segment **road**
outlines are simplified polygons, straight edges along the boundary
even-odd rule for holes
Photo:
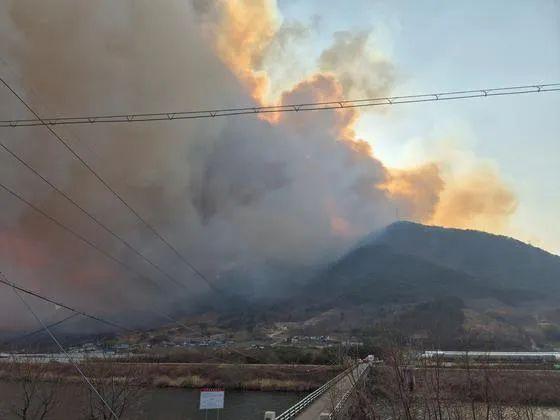
[[[361,363],[351,372],[340,380],[321,396],[296,417],[297,420],[318,420],[321,413],[330,413],[336,405],[343,397],[347,391],[351,390],[357,380],[364,371],[368,367],[368,363]]]

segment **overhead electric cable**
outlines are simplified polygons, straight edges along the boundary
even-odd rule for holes
[[[47,302],[69,310],[75,313],[102,323],[125,331],[134,333],[136,331],[132,329],[104,319],[98,316],[92,315],[80,310],[71,307],[65,304],[24,288],[8,280],[6,276],[0,271],[0,283],[19,291]],[[194,331],[194,327],[189,327],[178,320],[164,313],[153,310],[149,310],[147,311],[165,318],[188,331]],[[250,358],[265,363],[256,356],[248,355],[234,348],[230,348],[230,351],[237,353],[247,358]],[[68,317],[52,325],[57,326],[70,319],[73,317]],[[27,335],[37,333],[34,332]]]
[[[76,309],[61,302],[44,296],[38,293],[22,287],[9,280],[4,273],[0,271],[0,283],[41,300],[71,311],[76,315],[80,315],[85,317],[124,331],[130,333],[134,333],[138,331],[114,322],[95,315],[92,315],[83,311]],[[186,329],[191,329],[176,319],[162,312],[151,309],[148,309],[147,312],[163,317],[181,326]],[[69,320],[74,317],[70,316],[51,325],[52,326],[57,326]],[[36,333],[36,331],[33,332],[26,335],[31,335]],[[19,339],[24,337],[19,337]]]
[[[0,182],[0,187],[29,206],[36,211],[57,225],[92,247],[105,256],[116,262],[135,274],[140,278],[153,284],[159,287],[161,286],[159,284],[137,272],[136,270],[125,263],[114,257],[83,236],[72,229],[66,226],[45,212],[23,197]],[[175,322],[179,322],[168,315],[152,310],[148,312],[155,313],[160,316],[163,316]],[[4,282],[0,278],[0,282],[7,284],[9,284]],[[133,330],[129,329],[127,330],[131,331]]]
[[[220,294],[224,293],[205,277],[206,276],[191,263],[165,238],[149,223],[110,186],[80,155],[57,133],[48,125],[45,122],[38,114],[4,79],[0,77],[0,81],[26,108],[34,115],[37,120],[42,122],[53,136],[106,188],[136,217],[157,237],[172,250],[175,255],[196,275],[206,283],[211,290]]]
[[[50,215],[16,192],[0,182],[0,187],[14,197],[18,199],[49,220],[64,230],[71,234],[103,255],[114,262],[122,266],[127,270],[144,280],[159,287],[159,284],[154,282],[152,279],[146,277],[135,269],[124,262],[115,257],[75,230],[69,227]]]
[[[15,294],[32,314],[37,321],[47,333],[60,350],[74,367],[86,383],[102,402],[104,406],[108,409],[111,414],[115,419],[119,420],[119,418],[111,407],[95,387],[88,377],[84,373],[79,366],[65,349],[47,326],[27,302],[19,293],[16,288],[12,288]]]
[[[4,273],[0,272],[0,283],[10,287],[24,293],[60,307],[64,308],[88,318],[113,327],[119,329],[130,332],[136,332],[132,329],[114,322],[86,312],[76,309],[61,302],[44,296],[38,293],[28,289],[22,287],[8,280]]]
[[[171,280],[180,286],[187,287],[187,286],[173,278],[166,273],[158,266],[150,261],[147,257],[144,256],[125,240],[121,238],[86,210],[69,197],[68,195],[59,189],[39,173],[30,165],[18,156],[0,141],[0,146],[23,165],[49,185],[57,192],[83,212],[95,222],[137,254]],[[179,324],[186,328],[186,326],[175,319],[164,313],[150,309],[150,312]],[[77,315],[75,312],[75,314],[55,323],[51,326],[57,326]],[[117,261],[126,268],[133,271],[135,275],[143,276],[121,261]],[[38,331],[35,331],[24,336],[17,338],[17,340],[22,339],[28,336],[38,333]],[[72,230],[68,230],[76,236],[77,234]],[[80,234],[78,239],[85,240]],[[13,192],[1,185],[3,187],[9,192]],[[40,214],[46,216],[45,212]],[[86,242],[89,246],[92,243]],[[48,220],[54,221],[52,218]],[[19,195],[16,196],[21,199]],[[38,208],[32,207],[36,210]],[[57,225],[62,226],[62,224]]]
[[[42,332],[44,332],[44,328],[40,328],[25,334],[17,336],[3,342],[2,345],[9,345],[15,342],[23,340],[29,338]],[[68,316],[56,322],[50,324],[46,326],[51,330],[65,322],[80,315],[79,313],[74,312]]]
[[[36,119],[16,119],[0,120],[0,127],[23,127],[43,125],[51,126],[64,125],[111,123],[125,123],[209,118],[253,114],[282,113],[368,107],[383,106],[411,103],[432,102],[463,99],[559,91],[560,83],[550,83],[548,84],[534,84],[519,86],[443,92],[398,96],[393,96],[348,100],[341,100],[267,106],[250,106],[231,108],[221,108],[202,110],[144,113],[125,113],[71,117],[61,116],[45,118],[40,118],[32,111]]]
[[[76,207],[104,230],[153,267],[168,279],[178,285],[183,287],[187,287],[186,285],[180,282],[167,273],[158,265],[153,262],[135,248],[126,240],[117,234],[103,223],[95,216],[80,205],[64,192],[58,188],[28,163],[21,158],[10,149],[0,140],[0,146],[15,159],[47,184],[60,195]]]

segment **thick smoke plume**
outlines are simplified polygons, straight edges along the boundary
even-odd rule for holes
[[[355,137],[353,127],[360,114],[355,109],[337,112],[286,114],[273,119],[239,118],[115,126],[105,125],[57,129],[83,157],[152,224],[212,281],[240,278],[259,284],[281,280],[293,267],[306,270],[333,259],[362,236],[395,221],[397,208],[401,218],[465,225],[482,214],[511,214],[511,195],[492,173],[493,184],[484,184],[483,195],[478,195],[479,178],[456,183],[460,196],[450,192],[436,164],[405,171],[390,171],[375,156],[369,144]],[[170,2],[135,1],[99,2],[60,0],[54,3],[19,0],[2,2],[0,17],[0,73],[44,115],[93,114],[197,109],[267,102],[270,80],[263,64],[282,25],[274,1]],[[178,290],[4,153],[0,154],[0,180],[23,194],[34,203],[160,284],[163,292],[119,267],[1,191],[0,262],[3,271],[14,281],[94,312],[137,311],[171,302],[184,305],[209,289],[149,232],[41,127],[3,132],[1,140],[82,205],[189,288]],[[379,55],[366,53],[368,34],[337,34],[332,47],[322,53],[316,74],[304,78],[278,96],[281,103],[333,100],[349,95],[370,96],[388,93],[395,82],[393,65]],[[14,298],[5,290],[0,296],[2,308],[9,308],[12,318],[0,318],[2,327],[18,327],[31,321],[15,309]],[[0,107],[5,117],[29,117],[7,91],[0,92]],[[362,56],[368,73],[357,71]]]

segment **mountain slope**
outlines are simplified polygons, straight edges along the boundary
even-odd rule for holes
[[[511,238],[470,230],[453,229],[429,226],[406,222],[398,222],[387,227],[382,233],[369,238],[368,244],[384,245],[401,254],[411,255],[436,264],[468,274],[497,288],[522,289],[543,293],[560,295],[560,257]]]
[[[493,294],[487,286],[468,275],[452,269],[442,267],[414,256],[396,253],[387,246],[372,244],[363,246],[351,252],[318,276],[307,288],[306,294],[312,294],[320,300],[340,303],[356,304],[365,303],[386,304],[409,303],[442,296],[481,297]]]
[[[329,302],[346,305],[367,303],[382,304],[410,303],[451,296],[459,297],[463,299],[490,298],[499,300],[508,305],[560,297],[560,258],[539,249],[509,238],[480,232],[427,226],[406,222],[398,222],[360,242],[359,245],[315,277],[305,289],[304,296],[311,296],[325,304]]]

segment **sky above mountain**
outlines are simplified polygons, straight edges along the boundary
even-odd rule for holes
[[[304,22],[310,26],[309,43],[299,47],[298,61],[306,61],[310,69],[320,50],[331,44],[338,31],[353,31],[367,33],[371,49],[387,58],[395,67],[395,79],[392,91],[394,95],[518,85],[535,82],[557,81],[560,77],[560,4],[556,1],[529,2],[523,1],[462,2],[412,1],[350,1],[345,8],[325,7],[323,1],[285,1],[278,3],[284,22]],[[560,120],[557,116],[560,106],[560,96],[554,94],[540,97],[495,98],[491,101],[478,100],[444,103],[415,104],[391,108],[385,112],[363,112],[357,127],[357,134],[373,145],[375,155],[390,167],[406,168],[432,161],[442,162],[450,178],[456,178],[482,165],[494,168],[515,196],[517,204],[506,225],[495,226],[467,218],[461,218],[443,224],[459,227],[473,227],[513,235],[560,255],[560,227],[554,220],[560,212],[560,161]],[[353,97],[365,96],[365,92],[353,92]],[[366,63],[355,63],[364,66],[361,71],[368,73]]]

